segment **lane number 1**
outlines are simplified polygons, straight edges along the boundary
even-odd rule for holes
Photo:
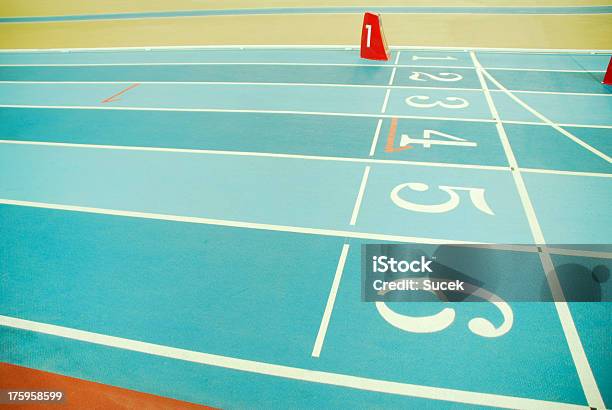
[[[451,56],[441,57],[424,57],[413,55],[412,58],[413,61],[422,60],[457,60],[457,58]]]

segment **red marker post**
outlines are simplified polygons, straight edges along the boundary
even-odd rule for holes
[[[380,14],[367,12],[364,15],[361,38],[361,50],[360,54],[361,58],[375,60],[389,60],[390,54],[384,34]]]
[[[607,69],[604,79],[602,83],[606,85],[612,85],[612,57],[611,59]]]

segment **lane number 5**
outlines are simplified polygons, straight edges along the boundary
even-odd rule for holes
[[[482,212],[489,215],[494,215],[494,213],[485,200],[485,192],[484,188],[457,187],[447,186],[437,186],[440,190],[448,194],[449,198],[447,201],[439,204],[427,205],[411,202],[400,197],[399,193],[406,188],[412,191],[423,192],[429,190],[428,184],[417,182],[410,182],[398,185],[390,192],[390,197],[394,204],[401,208],[412,211],[427,213],[446,213],[456,208],[460,202],[460,198],[456,191],[467,191],[472,202],[477,209]]]

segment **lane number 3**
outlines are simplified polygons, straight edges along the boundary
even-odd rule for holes
[[[469,106],[469,102],[463,98],[457,97],[445,97],[444,99],[445,101],[438,100],[433,102],[425,102],[431,100],[431,97],[427,96],[419,95],[413,95],[415,96],[410,96],[405,99],[405,102],[410,106],[418,108],[432,108],[438,106],[445,108],[454,109],[460,109],[465,108]]]

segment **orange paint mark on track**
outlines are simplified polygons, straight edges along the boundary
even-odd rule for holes
[[[397,126],[398,118],[392,118],[388,136],[386,144],[384,151],[388,153],[394,152],[398,152],[413,148],[409,145],[401,147],[395,148],[395,139],[397,131]]]
[[[141,84],[137,83],[135,83],[115,94],[101,101],[103,103],[108,103],[120,100],[117,97],[136,87]]]
[[[11,408],[35,409],[76,410],[88,409],[131,410],[143,409],[152,410],[210,410],[214,408],[201,405],[122,388],[61,375],[0,362],[0,389],[23,390],[63,391],[65,400],[59,403],[19,404],[7,406],[7,410]]]

